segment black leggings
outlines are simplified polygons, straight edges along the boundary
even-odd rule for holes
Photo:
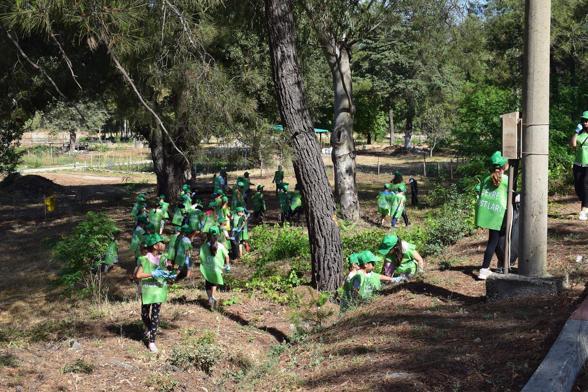
[[[588,167],[583,167],[575,165],[573,167],[574,184],[576,193],[578,197],[582,204],[582,208],[588,207]]]
[[[159,323],[159,318],[161,303],[155,303],[151,304],[143,304],[141,308],[141,316],[144,323],[149,333],[149,342],[154,344],[156,336]],[[151,316],[150,313],[150,307],[151,309]]]
[[[489,229],[489,236],[487,245],[486,249],[484,253],[484,257],[483,261],[482,268],[489,268],[492,258],[495,252],[498,253],[498,246],[501,235],[501,231]],[[502,254],[502,260],[504,257]]]

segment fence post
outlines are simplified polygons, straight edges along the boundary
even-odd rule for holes
[[[427,177],[426,164],[426,154],[423,154],[423,177]]]
[[[380,176],[380,156],[378,156],[377,161],[377,175]]]
[[[437,164],[437,177],[440,177],[441,175],[440,167],[440,163],[438,161]]]
[[[454,180],[453,179],[453,159],[451,159],[450,162],[449,166],[450,170],[450,179]]]

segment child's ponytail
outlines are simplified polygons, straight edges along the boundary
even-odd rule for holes
[[[212,256],[215,256],[218,249],[218,244],[216,235],[210,234],[208,236],[210,253],[211,253]]]

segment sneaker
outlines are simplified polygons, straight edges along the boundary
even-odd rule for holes
[[[212,310],[216,309],[217,305],[217,301],[214,297],[210,297],[208,301],[211,310]]]
[[[144,342],[149,342],[150,338],[151,334],[150,336],[150,331],[148,330],[147,329],[144,333],[143,338]]]
[[[488,268],[481,268],[479,272],[478,279],[482,280],[486,280],[493,272]]]
[[[158,350],[154,342],[150,342],[148,346],[149,350],[153,353],[157,353],[158,351]]]
[[[588,211],[582,210],[579,215],[579,220],[584,221],[588,220]]]
[[[227,272],[227,273],[231,271],[231,266],[228,264],[226,264],[224,268],[225,272]]]

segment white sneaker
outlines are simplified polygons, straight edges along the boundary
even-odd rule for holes
[[[213,297],[212,297],[208,300],[211,311],[212,310],[216,309],[217,305],[217,300]]]
[[[148,346],[149,350],[153,353],[157,353],[158,351],[158,350],[154,342],[150,342]]]
[[[579,215],[579,219],[580,221],[584,221],[588,220],[588,211],[582,210]]]
[[[486,280],[493,272],[488,268],[481,268],[479,272],[478,279],[482,280]]]

